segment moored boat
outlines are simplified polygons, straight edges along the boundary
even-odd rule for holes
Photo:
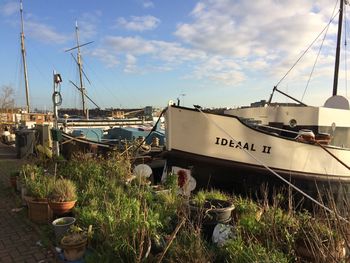
[[[316,199],[326,197],[330,194],[339,205],[346,197],[350,197],[350,135],[350,109],[348,100],[341,96],[337,95],[337,86],[339,63],[339,52],[341,27],[344,1],[340,1],[338,36],[333,91],[333,96],[327,100],[323,107],[308,106],[297,100],[298,105],[285,105],[272,103],[272,94],[269,101],[261,105],[228,111],[223,114],[215,114],[201,109],[201,107],[189,108],[169,105],[166,114],[166,127],[167,161],[168,166],[178,166],[191,170],[191,174],[197,179],[197,185],[204,188],[211,187],[223,188],[230,191],[249,193],[258,190],[262,185],[290,187],[308,197]],[[292,98],[279,90],[275,85],[273,92],[277,91]]]

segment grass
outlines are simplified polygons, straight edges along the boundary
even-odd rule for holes
[[[316,262],[341,262],[342,256],[338,247],[350,243],[345,231],[349,227],[338,219],[337,215],[321,213],[312,215],[305,211],[295,211],[291,209],[283,209],[280,204],[281,193],[276,196],[272,204],[265,201],[257,202],[237,196],[230,196],[218,191],[200,191],[192,197],[200,203],[209,198],[231,201],[235,207],[233,218],[229,223],[233,228],[232,238],[222,246],[216,246],[205,234],[203,222],[194,222],[189,213],[188,199],[178,195],[178,184],[173,180],[163,187],[173,187],[169,191],[155,193],[153,188],[147,184],[127,183],[133,172],[130,163],[123,156],[115,155],[107,159],[82,156],[67,162],[60,162],[57,167],[57,176],[73,180],[77,187],[78,202],[75,212],[78,224],[85,229],[91,224],[95,232],[90,241],[90,252],[84,261],[89,262],[157,262],[161,259],[165,262],[299,262],[309,259],[310,255],[304,255],[300,247],[309,251]],[[50,240],[52,233],[44,228],[42,233]],[[51,164],[47,168],[49,173],[53,173]]]

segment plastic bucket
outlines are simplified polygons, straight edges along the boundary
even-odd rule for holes
[[[76,220],[74,217],[62,217],[53,221],[52,223],[57,241],[60,241],[66,232],[69,230],[70,226],[74,224]]]

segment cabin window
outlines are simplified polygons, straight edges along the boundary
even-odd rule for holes
[[[292,128],[296,127],[297,125],[297,121],[295,119],[291,119],[289,122],[289,126]]]

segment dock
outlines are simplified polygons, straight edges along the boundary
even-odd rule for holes
[[[55,255],[51,250],[44,247],[42,237],[37,226],[29,221],[26,215],[27,209],[23,206],[20,205],[19,196],[10,186],[9,180],[11,171],[18,170],[25,160],[17,159],[16,147],[7,145],[0,142],[0,228],[0,263],[13,263],[20,262],[35,263],[39,262],[43,263],[54,262],[60,262],[55,260]]]

